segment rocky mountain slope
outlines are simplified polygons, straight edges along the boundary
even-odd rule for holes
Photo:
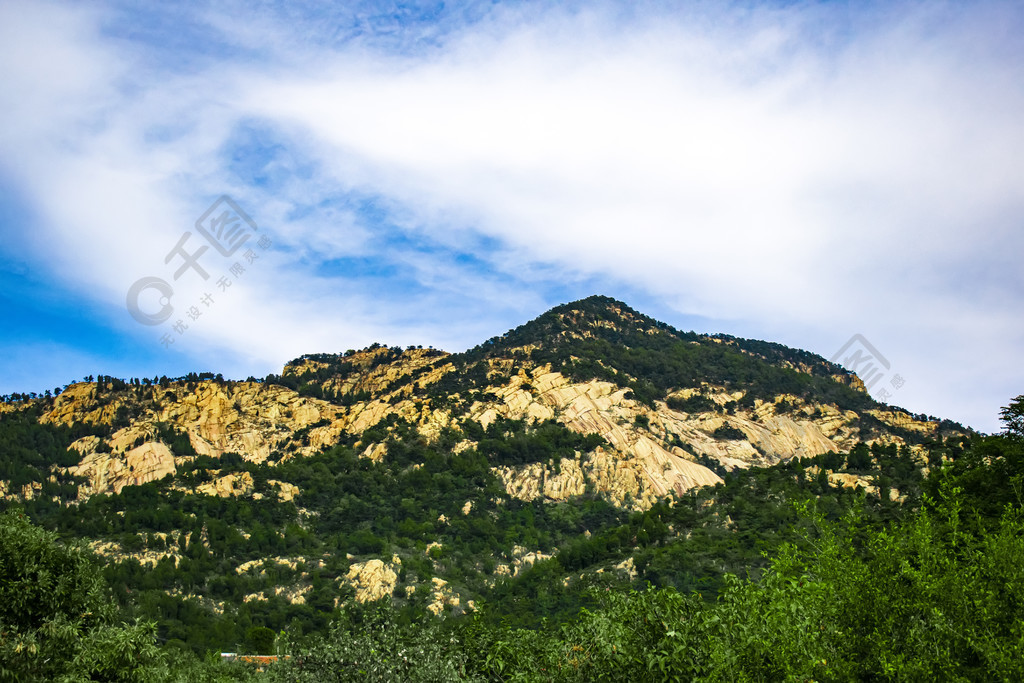
[[[964,428],[875,403],[853,375],[813,354],[764,342],[681,332],[603,296],[563,305],[465,353],[375,345],[365,350],[303,356],[261,381],[227,381],[215,375],[125,380],[103,377],[69,385],[57,396],[0,403],[0,424],[13,438],[3,449],[0,492],[7,505],[21,504],[66,533],[89,536],[99,552],[162,575],[152,588],[199,600],[215,611],[278,601],[324,611],[341,604],[390,596],[435,612],[465,610],[491,588],[558,553],[560,544],[580,533],[589,538],[606,526],[722,481],[726,474],[872,447],[872,453],[898,453],[918,468],[927,466],[937,442],[967,436]],[[824,476],[835,486],[900,496],[867,470],[857,475],[830,471],[822,460],[805,478]]]
[[[772,346],[767,354],[744,346],[743,341],[703,335],[692,340],[611,300],[591,299],[553,311],[558,329],[542,318],[466,354],[453,355],[433,350],[379,347],[340,355],[315,354],[288,363],[281,375],[262,382],[225,382],[212,379],[130,384],[122,388],[111,381],[73,383],[48,404],[39,422],[65,426],[92,425],[113,430],[106,436],[84,436],[70,445],[82,458],[65,472],[88,479],[79,494],[86,496],[162,479],[199,454],[215,458],[235,452],[248,462],[265,463],[306,456],[338,443],[341,435],[358,436],[396,416],[411,422],[426,439],[471,420],[485,429],[496,419],[556,421],[576,433],[601,435],[606,444],[558,463],[495,467],[510,496],[563,500],[583,493],[588,483],[620,505],[628,495],[637,506],[648,506],[669,491],[680,492],[721,481],[715,472],[851,449],[857,442],[911,444],[939,434],[939,424],[873,403],[862,391],[856,377],[818,358]],[[669,386],[662,399],[642,401],[630,387],[639,380],[600,357],[583,359],[597,365],[601,378],[585,378],[543,360],[553,350],[567,349],[573,371],[582,359],[572,354],[574,340],[603,340],[629,334],[666,338],[679,344],[718,345],[734,355],[747,355],[759,363],[831,382],[855,395],[843,403],[813,395],[771,394],[739,382],[701,381],[694,386]],[[364,457],[386,458],[384,439],[365,443]],[[166,434],[187,436],[188,446],[173,452]],[[476,445],[467,438],[457,448]]]

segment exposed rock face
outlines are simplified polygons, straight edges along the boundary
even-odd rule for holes
[[[534,565],[537,562],[555,557],[554,555],[537,551],[531,551],[524,547],[515,545],[513,551],[511,564],[501,563],[496,566],[494,573],[499,576],[517,576],[523,571]]]
[[[434,406],[419,390],[441,380],[455,369],[445,353],[420,349],[398,351],[381,346],[332,361],[305,359],[287,365],[283,375],[304,379],[337,368],[339,374],[318,381],[321,390],[364,400],[333,403],[303,395],[283,386],[255,382],[179,381],[166,386],[133,386],[119,391],[90,382],[70,385],[40,420],[56,424],[126,425],[106,437],[86,436],[72,445],[83,457],[69,472],[89,478],[89,485],[80,489],[82,496],[120,490],[125,486],[149,482],[174,473],[189,456],[158,441],[168,428],[185,437],[196,454],[217,458],[233,452],[252,462],[308,456],[337,443],[343,435],[359,435],[393,415],[412,423],[421,436],[429,440],[468,417],[486,427],[499,416],[515,419],[554,420],[579,433],[601,435],[608,445],[555,463],[495,468],[508,494],[518,498],[560,501],[589,492],[606,495],[617,504],[645,508],[662,496],[720,482],[703,457],[727,469],[772,464],[792,458],[848,450],[861,440],[858,414],[826,404],[807,403],[795,396],[776,396],[774,401],[755,401],[753,408],[736,407],[744,393],[710,385],[675,391],[682,399],[699,393],[724,409],[695,413],[680,412],[659,401],[653,408],[633,399],[629,390],[607,381],[573,382],[549,366],[498,357],[486,359],[491,385],[453,395],[469,412]],[[934,422],[921,422],[902,412],[877,409],[870,414],[891,427],[928,435],[938,428]],[[199,486],[202,494],[261,496],[240,475]],[[357,453],[378,463],[388,457],[384,442],[356,442]],[[581,337],[593,336],[597,328],[615,326],[600,319],[571,334]],[[287,502],[299,493],[292,484],[277,482],[278,496]],[[882,432],[873,441],[900,443],[900,436]],[[717,429],[727,426],[742,438],[715,437]],[[466,438],[454,448],[459,451],[476,446]],[[856,376],[841,376],[844,383],[856,385]],[[710,339],[727,346],[734,341]],[[518,350],[528,355],[532,345]]]
[[[279,565],[287,567],[294,571],[298,569],[300,565],[305,565],[306,568],[322,568],[324,564],[323,560],[318,558],[310,558],[306,557],[292,558],[278,556],[248,561],[240,564],[235,568],[236,574],[243,574],[259,567],[259,575],[266,575],[266,565]]]
[[[382,461],[387,451],[386,443],[370,444],[362,454],[362,456],[376,462]]]
[[[142,484],[161,479],[169,474],[173,475],[176,471],[174,457],[166,445],[158,442],[149,442],[130,450],[126,453],[100,453],[92,452],[85,456],[79,465],[68,470],[71,474],[88,478],[89,482],[86,493],[96,493],[110,491],[119,493],[124,486]],[[95,441],[97,437],[85,437]]]
[[[513,576],[517,576],[522,571],[531,567],[536,563],[543,560],[551,559],[555,555],[536,551],[532,551],[524,553],[513,561]]]
[[[448,609],[454,609],[459,610],[462,604],[461,596],[453,591],[446,581],[435,576],[431,581],[431,586],[430,601],[425,608],[436,616]],[[476,607],[470,600],[463,609],[468,610],[472,610]]]
[[[281,501],[286,502],[294,500],[301,492],[298,486],[287,482],[270,479],[267,483],[278,489],[278,496]]]
[[[271,589],[245,595],[243,598],[243,602],[260,601],[266,601],[275,596],[281,597],[291,604],[301,605],[306,603],[306,594],[312,590],[312,585],[304,585],[300,586],[276,586]]]
[[[427,386],[454,369],[451,364],[440,362],[450,354],[430,349],[408,349],[402,352],[392,361],[382,363],[383,358],[392,352],[385,346],[356,352],[344,358],[344,362],[360,371],[344,378],[331,379],[323,383],[323,387],[342,396],[350,394],[364,393],[376,396],[392,390],[411,396],[413,386]],[[286,365],[282,374],[302,377],[304,373],[321,371],[329,366],[325,362],[306,358]],[[415,382],[407,382],[415,374]]]
[[[873,482],[872,478],[849,473],[828,471],[827,475],[830,485],[853,489],[860,488],[871,494],[877,494],[877,487]],[[808,473],[814,475],[818,474],[818,468],[812,466],[808,469]]]
[[[939,423],[932,421],[920,421],[905,413],[897,411],[871,410],[869,413],[884,423],[896,427],[907,430],[914,431],[924,434],[930,434],[934,433]]]
[[[544,496],[556,501],[584,493],[588,483],[620,504],[631,498],[640,506],[648,506],[670,490],[681,493],[695,486],[718,483],[721,479],[709,469],[683,457],[686,453],[669,451],[645,430],[634,427],[637,416],[654,413],[633,399],[626,398],[627,391],[607,382],[570,383],[565,377],[545,366],[536,369],[528,377],[524,372],[511,378],[509,384],[492,391],[499,400],[488,404],[474,404],[469,413],[485,427],[498,416],[517,419],[557,419],[573,431],[598,434],[609,442],[611,450],[599,449],[573,460],[563,459],[557,473],[549,472],[551,468],[538,464],[517,468],[501,468],[496,471],[505,483],[508,494],[527,499]]]
[[[249,472],[243,472],[223,476],[210,483],[202,484],[196,487],[197,493],[222,497],[244,496],[252,493],[254,486],[253,478]]]
[[[41,482],[31,482],[23,485],[19,488],[15,486],[13,493],[7,481],[0,481],[0,499],[14,501],[21,500],[25,501],[33,499],[40,495],[43,486]]]
[[[607,494],[620,505],[630,498],[637,507],[645,508],[670,491],[681,493],[693,487],[716,484],[721,479],[676,444],[686,444],[692,452],[717,461],[728,469],[754,465],[765,466],[796,457],[812,457],[826,452],[847,450],[860,441],[856,413],[825,404],[809,405],[797,397],[782,395],[773,402],[756,401],[754,409],[738,409],[729,415],[716,412],[690,414],[673,410],[660,401],[655,411],[626,396],[628,392],[609,382],[570,383],[562,374],[541,367],[511,378],[507,385],[491,390],[497,400],[473,405],[471,415],[486,427],[499,415],[510,418],[557,419],[575,432],[599,434],[609,442],[610,450],[602,449],[561,461],[557,468],[540,464],[495,469],[510,495],[525,499],[563,500],[588,490]],[[934,431],[936,424],[919,422],[904,413],[879,413],[875,416],[894,427],[910,424],[923,433]],[[720,405],[742,398],[742,391],[731,394],[719,387],[678,392],[684,397],[700,391]],[[712,434],[726,424],[743,433],[745,439],[718,439]],[[901,442],[898,438],[886,435],[866,442]],[[778,407],[784,399],[790,412],[778,413]]]
[[[274,449],[289,442],[294,432],[309,426],[306,445],[292,447],[301,454],[316,452],[321,447],[335,442],[341,429],[328,426],[314,428],[310,425],[333,420],[342,409],[320,400],[300,396],[290,389],[251,382],[218,383],[213,381],[201,381],[193,383],[177,383],[167,388],[158,386],[132,389],[104,400],[96,398],[100,391],[95,383],[72,384],[54,402],[54,407],[40,421],[68,425],[78,422],[89,424],[114,424],[119,409],[136,415],[131,425],[115,432],[108,442],[112,450],[121,451],[140,438],[155,436],[158,424],[169,425],[187,434],[193,448],[198,454],[217,457],[227,452],[234,452],[253,462],[264,462]]]
[[[569,326],[537,341],[508,348],[499,343],[454,358],[432,350],[376,348],[339,357],[326,354],[293,362],[269,382],[175,381],[158,386],[82,383],[71,385],[59,398],[40,401],[44,423],[96,427],[72,445],[81,460],[65,472],[87,478],[79,497],[121,490],[201,466],[205,470],[170,484],[185,494],[294,501],[297,525],[316,531],[315,519],[328,509],[312,499],[303,510],[298,486],[280,479],[291,469],[240,471],[235,453],[249,463],[271,463],[314,455],[341,442],[354,453],[376,464],[390,465],[389,457],[422,451],[390,446],[390,436],[430,441],[442,435],[455,454],[477,448],[475,422],[486,428],[499,418],[554,421],[579,434],[599,434],[606,443],[589,451],[571,453],[555,462],[491,467],[505,489],[486,502],[477,489],[459,498],[445,496],[445,506],[429,515],[450,528],[472,528],[493,504],[504,505],[512,498],[555,502],[598,493],[619,506],[644,510],[666,495],[721,482],[717,471],[758,466],[834,451],[847,451],[860,442],[900,443],[908,433],[933,435],[939,427],[897,410],[879,409],[859,413],[790,395],[769,396],[759,383],[752,398],[719,371],[716,382],[670,390],[665,401],[641,402],[626,387],[654,376],[628,377],[617,351],[601,358],[576,358],[565,338],[620,340],[602,335],[606,329],[622,331],[624,325],[640,325],[639,348],[646,336],[662,334],[661,328],[614,307],[608,310],[626,317],[618,323],[565,312]],[[287,575],[292,583],[245,595],[245,602],[282,597],[296,605],[305,603],[317,568],[325,568],[324,558],[275,557],[244,562],[233,568],[254,590]],[[192,525],[157,540],[121,535],[96,547],[97,552],[121,559],[134,558],[147,567],[184,557],[198,530]],[[338,581],[352,586],[357,603],[394,596],[402,571],[400,557],[369,559],[345,555],[353,563]],[[474,608],[441,577],[403,587],[405,596],[436,614]],[[554,555],[516,545],[481,582],[494,584],[500,576],[516,576]],[[551,369],[540,358],[602,365],[602,380],[578,381]],[[832,369],[807,354],[792,361],[770,357],[772,364],[825,378]],[[35,498],[50,490],[43,481],[16,487],[0,480],[0,496],[9,500]],[[880,493],[873,478],[826,471],[828,484]],[[453,569],[448,550],[436,541],[425,544],[426,561],[438,575]],[[635,578],[638,573],[631,556],[618,564],[608,561],[598,570]],[[858,377],[847,373],[834,376],[846,386],[863,389]],[[429,465],[403,456],[402,467],[413,471]],[[52,465],[48,481],[63,485],[61,468]],[[736,340],[706,338],[700,341],[738,347]],[[837,392],[842,405],[861,406],[845,392]],[[456,573],[467,589],[475,591],[479,585]],[[200,543],[209,544],[208,527],[201,524]],[[0,414],[25,406],[0,403]],[[741,352],[766,358],[754,346]],[[816,468],[807,467],[807,477],[822,476]],[[695,406],[692,413],[668,406]]]
[[[607,493],[620,501],[625,494],[635,495],[639,487],[638,483],[626,473],[618,477],[602,477],[599,472],[591,477],[583,470],[585,466],[593,473],[604,463],[601,459],[605,454],[604,450],[599,448],[592,454],[587,456],[586,462],[581,467],[582,456],[578,454],[574,460],[561,459],[558,472],[548,465],[537,463],[516,467],[499,467],[492,470],[502,481],[509,495],[522,500],[531,500],[541,497],[553,501],[561,501],[584,494],[587,490],[587,482],[594,481],[593,490]]]
[[[378,559],[373,559],[366,562],[352,564],[345,578],[355,589],[355,600],[361,603],[374,601],[386,596],[391,597],[397,582],[397,574],[391,566]]]
[[[89,544],[92,551],[101,556],[115,558],[119,560],[135,559],[142,567],[154,567],[160,562],[169,557],[176,567],[181,556],[176,548],[171,547],[166,550],[147,550],[132,552],[127,551],[121,544],[108,541],[94,541]],[[156,536],[167,541],[167,534],[157,532]]]
[[[160,424],[185,434],[196,453],[216,458],[227,452],[237,453],[249,461],[260,463],[273,456],[284,458],[309,455],[336,443],[342,433],[358,434],[395,412],[419,421],[422,409],[435,419],[434,431],[451,422],[447,412],[433,411],[410,400],[392,402],[392,396],[411,392],[411,385],[401,385],[384,400],[374,399],[344,407],[301,395],[285,387],[251,382],[218,382],[208,380],[193,382],[176,382],[168,386],[133,387],[116,393],[91,382],[71,384],[56,400],[40,421],[59,425],[86,424],[116,424],[120,413],[131,415],[131,422],[104,440],[90,435],[72,445],[83,454],[83,461],[71,472],[90,478],[90,485],[83,495],[115,491],[126,485],[149,482],[173,471],[173,460],[162,459],[159,469],[152,463],[141,463],[144,469],[154,471],[137,476],[119,475],[120,469],[133,466],[124,462],[123,454],[141,442],[154,442]],[[404,354],[400,361],[375,368],[365,377],[347,385],[346,391],[379,391],[437,358],[437,352],[414,350]],[[430,383],[451,370],[434,368],[417,378],[416,383]],[[370,444],[366,456],[378,461],[387,453],[384,444]],[[179,465],[185,455],[177,453]],[[374,354],[365,354],[371,361]]]
[[[879,489],[873,477],[866,476],[845,472],[834,472],[826,469],[826,475],[831,486],[853,489],[859,488],[869,495],[879,496]],[[816,466],[811,466],[805,469],[805,475],[808,479],[812,480],[820,475],[821,469]],[[888,495],[890,501],[901,501],[905,499],[898,489],[889,488]]]
[[[283,458],[308,455],[335,443],[345,427],[337,418],[345,409],[319,400],[300,396],[287,388],[251,382],[225,383],[201,381],[192,383],[175,383],[168,387],[138,387],[106,396],[95,383],[72,384],[55,400],[52,408],[40,421],[61,425],[80,423],[101,425],[115,423],[120,410],[134,416],[129,426],[119,429],[106,439],[88,435],[71,445],[83,455],[82,461],[68,472],[89,478],[90,483],[83,495],[120,491],[123,486],[145,483],[175,472],[176,466],[190,456],[172,453],[167,445],[156,441],[159,426],[163,425],[186,435],[195,453],[216,458],[231,451],[252,462],[264,462],[276,451]],[[281,489],[285,499],[298,493],[292,488]],[[301,440],[293,438],[298,430],[306,431]],[[212,494],[223,495],[223,484]]]
[[[614,566],[615,568],[627,576],[629,580],[634,580],[637,575],[637,571],[634,565],[634,559],[632,556]]]

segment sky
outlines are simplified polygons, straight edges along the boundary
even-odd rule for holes
[[[603,293],[683,330],[765,339],[818,353],[872,376],[855,358],[872,355],[878,374],[871,393],[882,401],[991,432],[999,429],[998,410],[1024,391],[1024,53],[1024,6],[1017,2],[530,2],[162,3],[1,1],[0,12],[0,394],[53,389],[94,374],[154,377],[212,370],[232,379],[267,375],[298,355],[363,347],[373,342],[464,350],[570,300]]]

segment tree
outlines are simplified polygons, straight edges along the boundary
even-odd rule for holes
[[[246,633],[246,640],[249,647],[253,650],[252,654],[269,655],[274,653],[274,644],[276,636],[274,631],[264,626],[253,626],[248,629]]]
[[[1024,395],[1018,395],[1008,406],[1001,409],[1000,414],[1005,426],[1005,431],[1012,436],[1024,438]]]
[[[443,628],[441,622],[434,621],[424,624],[402,624],[396,618],[396,613],[385,605],[376,603],[341,614],[328,634],[313,638],[300,654],[269,669],[266,680],[293,683],[315,683],[339,681],[420,681],[434,683],[465,680],[466,655],[457,639]]]
[[[57,535],[34,526],[18,511],[9,511],[0,517],[0,680],[35,681],[74,680],[136,681],[149,679],[160,657],[155,642],[155,624],[146,622],[123,623],[102,576],[82,546],[60,544]]]
[[[852,470],[866,471],[870,469],[872,465],[872,461],[870,452],[867,446],[863,443],[858,443],[850,452],[847,458],[847,465]]]

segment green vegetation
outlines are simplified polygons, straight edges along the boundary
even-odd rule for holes
[[[584,435],[572,431],[554,420],[545,421],[538,424],[529,424],[524,420],[510,420],[499,416],[485,430],[476,421],[466,420],[462,428],[468,438],[478,441],[477,450],[494,465],[509,465],[514,466],[533,462],[556,463],[562,458],[572,458],[576,451],[586,453],[606,443],[603,438],[595,434]]]
[[[558,680],[563,681],[622,680],[774,681],[779,680],[1019,680],[1024,671],[1023,628],[1019,619],[1024,583],[1019,567],[1024,558],[1024,523],[1018,510],[1008,511],[993,530],[971,535],[961,532],[962,511],[945,504],[925,510],[885,531],[872,530],[855,512],[838,524],[826,522],[810,510],[804,513],[815,529],[800,544],[783,547],[759,582],[730,577],[715,604],[665,588],[603,595],[600,609],[585,612],[553,633],[468,628],[467,651],[487,653],[471,661],[482,679]]]
[[[110,428],[85,425],[78,426],[73,429],[38,423],[44,405],[36,404],[25,408],[0,414],[0,473],[0,480],[7,481],[11,489],[17,490],[26,485],[37,481],[41,486],[40,491],[42,495],[59,497],[62,501],[74,500],[77,496],[77,482],[74,477],[58,473],[51,481],[51,465],[66,467],[77,464],[81,456],[76,452],[67,450],[70,442],[87,435],[106,435]]]
[[[700,386],[705,382],[745,391],[752,406],[753,399],[772,400],[779,394],[790,394],[835,404],[844,409],[861,410],[876,407],[871,397],[831,378],[846,371],[813,354],[770,343],[723,336],[712,337],[681,332],[607,297],[595,296],[551,309],[536,319],[459,356],[453,356],[451,360],[466,367],[482,359],[499,356],[525,346],[537,345],[528,358],[535,363],[551,363],[553,367],[576,380],[602,379],[630,387],[639,401],[663,400],[669,390]]]
[[[259,646],[256,629],[286,630],[295,635],[323,631],[331,621],[337,601],[351,600],[351,589],[341,581],[353,561],[397,554],[403,558],[402,581],[407,586],[443,576],[468,599],[488,592],[496,562],[511,562],[516,545],[550,552],[587,530],[621,522],[626,515],[598,497],[557,506],[509,500],[490,468],[496,463],[551,462],[594,448],[604,441],[593,435],[580,435],[555,422],[494,421],[486,430],[471,422],[465,428],[481,438],[481,445],[455,454],[453,446],[467,436],[458,430],[447,430],[428,443],[406,422],[394,417],[362,434],[362,443],[386,443],[388,456],[379,463],[360,456],[350,443],[343,443],[315,456],[269,465],[249,464],[233,453],[215,459],[203,455],[181,467],[174,478],[125,488],[118,494],[96,495],[71,507],[43,496],[19,503],[29,517],[68,538],[87,538],[115,542],[124,552],[164,554],[150,566],[131,558],[107,565],[104,572],[116,599],[130,614],[158,622],[160,638],[201,653],[212,646],[224,650],[256,650]],[[251,474],[258,499],[197,495],[181,489],[211,481],[210,469]],[[306,592],[304,604],[293,604],[282,597],[246,601],[244,597],[297,581]],[[303,562],[296,568],[270,561],[245,572],[235,572],[236,565],[269,557],[324,558],[317,564]],[[425,615],[429,592],[401,602],[410,620]],[[287,481],[303,491],[295,501],[281,501],[271,479]],[[160,437],[173,442],[182,435],[164,428]],[[572,614],[580,603],[570,600],[559,607]],[[432,541],[443,544],[428,557],[424,549]],[[462,513],[467,501],[473,505],[469,514]]]
[[[522,627],[499,592],[477,612],[458,619],[424,619],[385,603],[347,608],[311,634],[290,633],[287,640],[268,627],[248,627],[251,648],[288,650],[292,656],[263,672],[182,655],[172,642],[157,650],[154,626],[119,612],[87,555],[12,512],[0,518],[0,667],[9,680],[268,680],[272,681],[419,680],[633,681],[640,680],[761,681],[792,680],[1019,680],[1024,673],[1024,626],[1018,617],[1024,607],[1024,521],[1020,493],[1024,478],[1024,435],[1012,420],[1024,413],[1024,396],[1011,403],[1007,434],[980,439],[963,451],[958,444],[935,444],[933,452],[949,462],[925,480],[904,465],[906,454],[891,447],[820,456],[814,461],[749,471],[699,495],[638,514],[604,534],[566,545],[553,561],[539,563],[515,580],[531,590],[511,597],[540,604],[552,588],[548,580],[623,548],[647,548],[635,556],[647,579],[631,589],[606,575],[595,575],[578,590],[587,604],[567,618]],[[770,558],[746,578],[724,573],[713,596],[648,582],[664,551],[701,542],[672,535],[668,527],[687,523],[705,529],[710,516],[699,522],[703,499],[715,499],[713,515],[734,518],[717,533],[732,535],[739,553],[733,561],[741,566],[749,557],[755,527]],[[804,466],[839,466],[852,459],[867,460],[916,502],[912,507],[829,487],[826,479],[808,476]],[[773,524],[782,537],[773,543],[766,532]]]
[[[746,440],[746,436],[744,432],[733,426],[727,423],[723,423],[722,425],[715,429],[712,434],[716,439],[725,440]]]
[[[1024,397],[1018,397],[1004,412],[1008,433],[981,441],[926,482],[932,493],[896,522],[881,526],[859,504],[831,522],[810,502],[794,506],[802,525],[794,542],[780,546],[760,580],[744,580],[730,575],[714,604],[669,588],[599,593],[601,606],[552,631],[495,630],[476,622],[463,630],[465,651],[486,653],[470,660],[481,679],[555,680],[560,681],[625,680],[775,681],[780,680],[1020,680],[1024,672],[1024,625],[1019,618],[1024,601],[1024,517],[1020,492],[1024,479],[1024,433],[1017,419],[1024,415]]]
[[[875,402],[832,378],[841,371],[820,357],[768,343],[679,332],[609,299],[596,297],[562,307],[464,354],[443,357],[453,370],[426,387],[409,384],[437,364],[390,373],[378,396],[400,388],[455,416],[448,428],[427,430],[396,414],[309,457],[290,457],[326,419],[293,432],[264,465],[238,455],[197,456],[187,433],[158,423],[155,437],[188,458],[167,478],[78,501],[79,481],[62,471],[80,459],[69,444],[85,436],[107,437],[137,419],[161,389],[192,392],[197,381],[224,381],[211,373],[127,381],[101,376],[93,393],[98,405],[132,395],[104,424],[63,427],[38,422],[55,398],[17,396],[0,416],[0,478],[33,495],[0,505],[0,680],[760,680],[1021,680],[1024,545],[1024,396],[1004,408],[1005,434],[982,438],[945,421],[933,437],[892,428],[865,412]],[[576,433],[555,420],[467,419],[470,406],[501,401],[494,388],[545,362],[577,381],[611,380],[651,406],[663,400],[675,411],[732,415],[760,400],[775,402],[776,413],[808,414],[801,399],[858,410],[860,435],[897,434],[908,446],[859,444],[850,451],[728,472],[641,412],[631,426],[678,447],[723,476],[722,484],[668,497],[643,512],[619,508],[600,495],[584,470],[582,495],[557,502],[512,498],[501,479],[510,467],[530,467],[538,487],[565,462],[607,445],[599,435]],[[265,379],[343,406],[372,397],[335,389],[409,353],[377,345],[364,354],[305,356],[316,368]],[[354,564],[380,559],[396,571],[394,598],[360,605],[347,576]],[[218,651],[291,654],[265,671],[219,662]],[[252,481],[252,495],[220,498],[194,489],[232,473]],[[86,539],[117,548],[118,560],[92,558],[79,544]],[[431,595],[440,583],[461,601],[437,607]],[[711,433],[718,440],[747,438],[727,421]],[[738,398],[719,406],[705,385],[724,386]]]
[[[15,681],[96,680],[121,681],[143,680],[148,670],[159,661],[159,652],[154,641],[155,624],[148,622],[125,623],[109,596],[106,586],[82,547],[60,545],[56,535],[31,525],[24,516],[15,512],[8,512],[0,516],[0,680]]]
[[[1024,479],[1024,451],[1019,427],[1003,436],[986,438],[964,452],[955,444],[937,445],[934,452],[951,458],[951,463],[926,482],[910,473],[898,449],[876,449],[850,456],[875,460],[882,471],[911,495],[921,483],[930,490],[913,509],[876,501],[874,514],[861,494],[839,517],[822,509],[828,490],[827,479],[812,498],[790,506],[789,541],[777,547],[760,580],[726,577],[714,602],[667,587],[624,592],[606,587],[591,591],[597,606],[560,625],[528,630],[492,623],[487,610],[435,633],[437,626],[386,628],[391,643],[385,645],[371,626],[342,639],[312,642],[305,653],[275,671],[278,676],[292,675],[306,658],[315,663],[347,651],[355,674],[376,681],[400,671],[412,647],[446,646],[429,654],[434,680],[693,680],[716,681],[835,680],[1019,680],[1024,672],[1024,629],[1018,617],[1024,598],[1024,522],[1019,491]],[[724,486],[733,490],[731,513],[741,509],[740,500],[757,497],[757,485],[770,484],[753,472]],[[776,471],[793,484],[780,488],[773,474],[768,499],[805,485]],[[346,680],[329,669],[304,680]],[[818,466],[842,464],[840,453],[819,457]],[[356,644],[371,642],[380,645],[369,657]],[[1024,413],[1023,398],[1011,405],[1015,415]],[[896,521],[886,523],[884,511],[901,513]],[[994,507],[1003,511],[994,517],[982,513]],[[385,613],[374,623],[389,623]]]
[[[358,681],[441,683],[466,680],[470,656],[448,622],[432,619],[415,624],[399,621],[394,610],[383,605],[374,605],[365,609],[357,608],[348,611],[338,618],[327,633],[313,638],[290,660],[271,667],[266,680],[281,683],[307,683]]]

